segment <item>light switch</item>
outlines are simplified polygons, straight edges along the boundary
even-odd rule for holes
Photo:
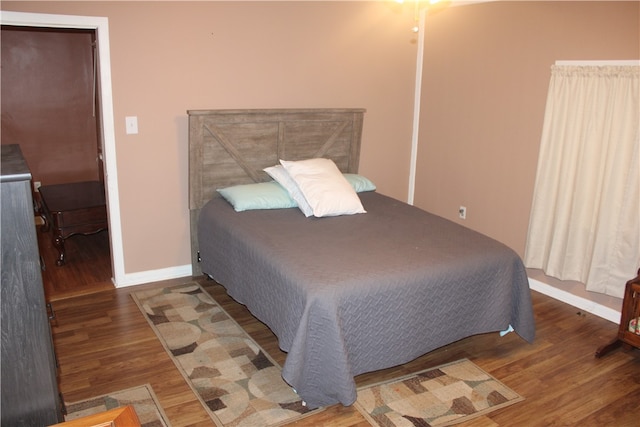
[[[126,128],[126,133],[129,134],[138,134],[138,125],[137,116],[127,116],[126,118],[125,116]]]

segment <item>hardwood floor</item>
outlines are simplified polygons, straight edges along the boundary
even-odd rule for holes
[[[38,225],[37,234],[43,268],[42,272],[44,289],[48,302],[104,290],[115,289],[112,279],[112,270],[110,254],[109,235],[107,231],[87,236],[79,235],[73,236],[65,240],[66,258],[66,264],[60,267],[55,264],[58,254],[53,243],[53,235],[52,230],[45,232]]]
[[[358,385],[370,384],[466,357],[525,397],[524,401],[461,425],[466,427],[489,426],[640,426],[640,350],[618,350],[600,359],[593,357],[596,348],[612,339],[617,330],[617,325],[540,294],[532,292],[538,332],[534,344],[528,344],[513,333],[502,338],[496,333],[471,337],[432,352],[405,365],[356,377]],[[69,253],[69,263],[64,267],[47,266],[48,294],[56,314],[53,330],[55,346],[60,366],[59,385],[65,401],[71,402],[147,383],[151,385],[173,426],[209,426],[213,424],[154,334],[129,294],[136,290],[197,280],[275,360],[282,364],[287,354],[280,351],[272,333],[242,306],[234,302],[220,285],[203,279],[189,277],[126,288],[114,289],[105,273],[110,263],[96,258],[81,267],[80,254]],[[316,415],[289,425],[360,427],[369,425],[354,408],[335,405]],[[108,241],[102,240],[102,250],[99,243],[79,240],[78,245],[91,245],[96,256],[108,254]],[[89,258],[90,249],[76,249]],[[68,271],[50,270],[69,267]],[[66,281],[59,285],[56,280]]]

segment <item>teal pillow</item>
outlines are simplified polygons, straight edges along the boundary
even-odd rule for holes
[[[352,186],[357,193],[362,192],[372,191],[376,190],[375,184],[367,178],[361,175],[355,174],[345,173],[344,176],[347,180]]]
[[[226,200],[233,206],[234,210],[239,212],[248,210],[269,209],[280,209],[297,207],[297,203],[292,199],[287,191],[277,182],[272,181],[261,183],[239,185],[216,190],[222,195],[222,197]]]

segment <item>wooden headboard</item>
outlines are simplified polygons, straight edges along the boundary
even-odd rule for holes
[[[342,172],[357,173],[358,169],[364,109],[246,109],[242,110],[187,110],[189,118],[189,200],[193,275],[199,275],[197,224],[200,210],[212,197],[218,197],[216,189],[234,185],[268,181],[271,179],[262,169],[279,163],[279,159],[296,160],[320,157],[332,159]]]

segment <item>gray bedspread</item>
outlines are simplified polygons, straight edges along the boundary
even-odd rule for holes
[[[524,266],[519,256],[503,244],[452,222],[378,193],[359,193],[367,214],[322,218],[306,218],[297,208],[236,212],[221,198],[212,199],[201,211],[198,234],[203,271],[225,287],[230,296],[244,305],[277,335],[281,349],[287,353],[282,376],[312,408],[338,403],[350,406],[356,399],[355,375],[405,363],[434,349],[475,334],[505,330],[510,325],[528,342],[534,341],[535,329],[530,291]]]

